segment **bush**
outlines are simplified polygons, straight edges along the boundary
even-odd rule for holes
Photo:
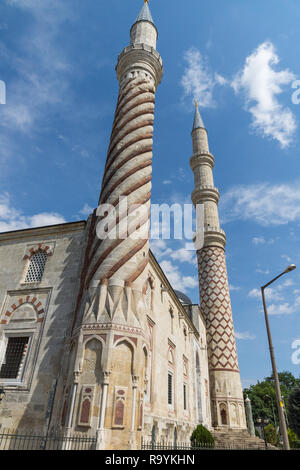
[[[298,437],[294,431],[290,429],[288,429],[288,437],[291,449],[300,449],[300,441]]]
[[[264,432],[265,432],[266,441],[272,445],[274,446],[278,446],[280,441],[278,434],[277,434],[275,426],[272,424],[268,424],[270,425],[265,426]]]
[[[213,447],[214,447],[214,438],[208,429],[206,428],[202,425],[198,425],[193,432],[190,438],[192,447],[195,447],[203,445],[207,445]]]

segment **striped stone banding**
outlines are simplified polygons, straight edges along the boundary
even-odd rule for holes
[[[119,215],[110,230],[116,229],[118,239],[112,239],[98,240],[97,235],[97,220],[102,220],[105,216],[93,221],[92,233],[89,237],[81,280],[80,295],[77,300],[76,311],[78,310],[84,289],[88,288],[95,277],[103,284],[107,284],[107,281],[121,270],[118,276],[126,285],[130,285],[138,279],[149,262],[148,253],[148,247],[149,229],[147,236],[142,232],[142,238],[133,239],[130,235],[149,224],[150,211],[151,183],[152,148],[155,98],[155,88],[150,79],[133,78],[121,85],[104,173],[100,198],[100,203],[110,203],[113,207],[117,207],[121,197],[129,197],[128,212]],[[147,214],[143,214],[129,227],[127,237],[122,238],[118,231],[120,223],[134,211],[138,205],[147,205]],[[144,248],[144,258],[138,263],[129,263],[124,270],[125,264]]]
[[[140,135],[135,137],[125,144],[118,150],[117,150],[115,154],[108,159],[108,163],[112,157],[114,162],[124,151],[125,150],[131,146],[141,141],[151,139],[153,138],[153,133],[145,133],[147,134]]]
[[[113,142],[111,147],[109,150],[109,154],[111,154],[119,143],[127,136],[131,133],[144,128],[150,126],[152,127],[154,123],[154,118],[150,119],[148,119],[138,124],[133,125],[127,129],[122,133],[119,132],[117,136],[118,137],[115,142]],[[131,118],[129,122],[136,119],[137,118]]]
[[[141,99],[136,103],[135,103],[129,108],[125,111],[120,114],[116,122],[117,123],[127,114],[134,109],[141,105],[148,104],[152,104],[154,107],[155,103],[155,98],[154,96],[151,98],[145,99]],[[146,114],[152,114],[152,108],[151,106],[151,110],[146,110],[148,111],[144,113]]]
[[[92,269],[92,270],[87,280],[87,284],[86,287],[88,288],[90,282],[93,276],[97,270],[101,265],[105,259],[109,256],[114,249],[118,247],[121,243],[125,242],[126,239],[122,238],[121,239],[122,234],[119,239],[115,240],[113,244],[106,250],[102,254]],[[128,228],[128,234],[129,236],[148,222],[150,214],[149,211],[147,215],[136,227],[136,223],[135,226],[135,230],[130,230],[130,228]],[[110,276],[105,275],[107,276],[104,277],[108,280]]]
[[[130,111],[145,101],[145,103],[154,103],[155,96],[153,90],[149,89],[145,91],[138,91],[129,96],[124,102],[120,102],[117,107],[117,110],[115,115],[113,127],[111,136],[113,135],[118,124],[121,119]],[[135,98],[139,98],[133,105],[131,104],[137,99]]]
[[[110,279],[120,268],[136,254],[144,247],[148,240],[144,240],[139,243],[128,253],[123,257],[109,270],[104,279]]]
[[[145,116],[145,112],[143,108],[141,111],[138,111],[132,114],[126,119],[123,122],[119,127],[115,128],[113,132],[111,137],[112,139],[113,140],[118,133],[128,124],[134,120],[140,117]],[[153,124],[154,122],[154,104],[153,106],[153,110],[148,112],[149,115],[153,116]]]
[[[107,184],[103,186],[102,192],[103,190],[104,196],[102,193],[100,201],[101,203],[105,202],[117,187],[121,185],[124,181],[134,174],[141,170],[146,168],[152,165],[152,159],[144,161],[137,166],[133,168],[126,173],[113,184],[109,190],[105,193],[105,189],[107,185]]]
[[[115,118],[120,107],[121,106],[125,106],[128,102],[128,94],[132,91],[134,91],[133,95],[129,97],[131,99],[136,96],[140,95],[140,90],[135,89],[139,86],[144,85],[148,86],[149,82],[144,79],[140,79],[142,80],[136,80],[133,86],[132,81],[130,81],[123,87],[122,91],[122,95],[120,94],[119,94],[115,116]]]
[[[107,184],[107,180],[115,175],[116,172],[123,166],[134,158],[140,156],[146,156],[148,153],[152,151],[152,146],[150,146],[144,149],[144,154],[142,155],[140,153],[140,151],[136,151],[132,153],[114,167],[113,171],[109,174],[107,169],[107,173],[104,176],[103,180],[102,185],[106,185]],[[110,168],[109,166],[108,170]]]
[[[127,286],[131,286],[132,283],[140,276],[147,266],[149,262],[149,256],[147,256],[143,263],[140,266],[135,273],[128,278],[125,282],[126,287]]]
[[[116,224],[111,225],[111,229],[112,229],[117,225],[125,218],[133,212],[136,208],[134,207],[130,207],[128,211],[129,212],[125,212],[117,217],[115,223]],[[97,239],[92,252],[90,256],[89,261],[91,261],[95,255],[95,254],[97,250],[100,246],[103,240],[99,239]],[[136,202],[137,205],[143,205],[150,201],[151,197],[151,192],[147,193],[144,199]],[[102,218],[101,216],[100,221]]]
[[[44,252],[48,257],[53,255],[53,251],[50,248],[50,247],[42,243],[37,244],[39,245],[30,248],[26,250],[26,254],[25,254],[23,259],[25,260],[30,259],[33,255],[38,253],[40,252]]]
[[[29,295],[25,299],[21,298],[18,299],[18,305],[15,304],[15,303],[11,305],[10,309],[7,310],[5,314],[6,317],[10,318],[17,309],[21,306],[28,304],[32,305],[37,315],[37,321],[43,321],[45,310],[42,308],[40,308],[42,305],[41,301],[36,304],[37,298],[35,297],[34,296],[31,300]]]

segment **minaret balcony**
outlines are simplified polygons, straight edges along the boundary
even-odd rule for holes
[[[203,164],[209,164],[213,169],[215,161],[215,160],[213,155],[209,152],[201,152],[193,154],[193,155],[190,160],[190,165],[193,171],[195,170],[195,168]]]
[[[204,203],[208,201],[212,201],[218,204],[220,197],[219,190],[213,186],[208,185],[204,185],[196,188],[192,193],[192,200],[194,205]]]
[[[205,226],[204,229],[204,246],[218,246],[222,248],[225,248],[226,242],[226,235],[224,230],[223,230],[219,227]]]
[[[120,84],[127,79],[127,74],[132,72],[134,70],[147,70],[151,74],[155,81],[157,86],[160,84],[163,74],[163,63],[160,54],[152,47],[145,44],[134,44],[125,48],[119,56],[118,59],[118,63],[116,67],[117,76]]]

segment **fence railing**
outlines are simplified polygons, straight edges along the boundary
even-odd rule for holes
[[[241,444],[226,444],[228,445],[223,444],[221,445],[217,443],[213,444],[201,443],[200,445],[199,443],[192,445],[191,443],[177,442],[175,443],[162,440],[158,442],[153,440],[147,441],[141,440],[141,450],[186,450],[190,451],[221,450],[269,450],[264,447],[257,445],[253,445],[249,446]]]
[[[35,433],[26,433],[10,430],[0,429],[0,450],[68,450],[73,450],[77,451],[86,450],[94,450],[96,447],[96,437],[87,436],[80,434],[65,435],[60,433],[39,434]]]

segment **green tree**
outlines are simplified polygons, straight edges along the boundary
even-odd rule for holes
[[[258,381],[256,385],[252,385],[248,388],[244,389],[244,393],[248,395],[251,401],[254,423],[257,418],[268,418],[275,426],[275,420],[278,427],[279,424],[276,396],[273,375],[266,377],[262,382]],[[300,385],[300,379],[295,378],[289,371],[284,371],[278,374],[282,396],[288,413],[289,403],[289,396],[292,390],[296,385]]]
[[[203,445],[207,445],[213,447],[214,445],[214,438],[208,429],[206,428],[202,425],[198,425],[193,432],[190,438],[192,447],[195,447]]]
[[[292,430],[296,433],[299,438],[300,436],[300,386],[295,386],[289,395],[288,404],[288,414],[289,424]]]

